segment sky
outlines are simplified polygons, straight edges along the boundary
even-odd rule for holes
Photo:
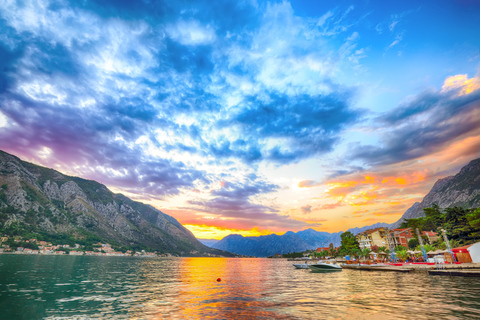
[[[444,1],[290,1],[95,1],[5,0],[0,2],[0,149],[34,163],[105,184],[112,191],[149,204],[174,217],[199,238],[220,239],[231,233],[253,236],[308,229],[336,232],[381,222],[396,222],[413,203],[422,199],[438,179],[457,173],[461,167],[480,155],[480,2],[472,0]]]

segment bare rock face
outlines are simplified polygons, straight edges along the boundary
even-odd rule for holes
[[[444,208],[458,206],[468,208],[480,207],[480,158],[472,161],[461,169],[457,175],[439,179],[434,185],[429,193],[424,198],[421,203],[415,203],[411,208],[406,211],[400,220],[391,225],[396,228],[406,219],[416,218],[424,216],[423,209],[431,206],[436,203],[440,208]]]
[[[61,233],[70,235],[83,234],[93,234],[107,242],[112,242],[124,245],[136,244],[163,252],[187,252],[191,251],[218,252],[201,244],[195,237],[176,220],[151,206],[136,202],[120,194],[114,194],[98,182],[79,178],[66,176],[52,169],[42,167],[23,161],[0,150],[0,209],[3,213],[0,217],[0,229],[8,224],[15,222],[23,224],[35,229],[51,233]]]
[[[43,186],[43,190],[45,194],[49,199],[54,200],[63,200],[61,192],[57,184],[57,183],[49,181],[48,179],[44,184]]]
[[[78,197],[85,199],[89,199],[88,198],[83,192],[81,188],[73,181],[71,181],[64,183],[60,188],[61,198],[67,204],[72,201]]]

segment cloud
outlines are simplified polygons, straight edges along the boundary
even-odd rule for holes
[[[352,145],[350,156],[354,158],[364,160],[370,165],[385,165],[420,158],[446,147],[459,139],[477,135],[480,127],[480,90],[474,90],[476,81],[460,81],[459,85],[449,86],[449,80],[447,79],[444,89],[440,91],[431,89],[411,98],[393,110],[378,118],[377,123],[384,124],[379,129],[382,133],[381,144],[376,146],[369,145]],[[466,90],[471,90],[467,95]],[[446,86],[450,89],[445,90]]]
[[[391,43],[390,44],[386,49],[387,50],[388,50],[399,44],[402,40],[403,39],[403,35],[402,34],[398,34],[397,36],[396,34],[395,40]]]
[[[303,180],[299,182],[298,185],[299,188],[309,188],[321,185],[322,184],[315,181],[311,180]]]
[[[310,209],[312,208],[311,205],[305,205],[307,206],[303,206],[300,208],[302,213],[305,214],[311,213],[312,210]]]
[[[172,39],[184,45],[204,45],[209,44],[216,40],[215,30],[209,25],[203,26],[199,21],[193,20],[187,21],[181,20],[172,25],[166,27],[166,31]]]
[[[274,185],[263,182],[259,178],[241,183],[237,182],[235,183],[225,182],[221,184],[221,188],[216,190],[211,190],[211,199],[201,200],[189,200],[188,203],[193,206],[187,209],[206,213],[226,219],[226,221],[217,221],[218,225],[224,225],[228,223],[228,219],[234,219],[234,224],[238,227],[240,223],[243,229],[250,229],[260,225],[264,225],[272,229],[286,228],[290,227],[295,228],[307,227],[308,223],[293,219],[288,216],[279,214],[279,210],[270,206],[252,203],[252,199],[257,195],[275,191],[278,187]]]
[[[347,205],[342,201],[338,201],[338,202],[330,204],[325,204],[317,208],[319,209],[316,210],[330,210],[335,209],[339,207]]]

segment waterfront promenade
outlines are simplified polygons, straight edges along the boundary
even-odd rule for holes
[[[401,273],[416,272],[423,272],[435,275],[465,276],[480,277],[480,263],[443,264],[425,263],[390,263],[388,264],[344,264],[341,266],[345,269],[349,269],[365,271],[399,272]]]

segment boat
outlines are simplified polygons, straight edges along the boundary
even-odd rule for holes
[[[298,269],[307,269],[309,268],[309,264],[305,263],[300,263],[302,264],[293,264],[294,267]]]
[[[309,264],[308,267],[313,271],[341,271],[342,269],[343,268],[339,265],[335,263],[331,264],[322,262],[318,262],[314,264]]]

